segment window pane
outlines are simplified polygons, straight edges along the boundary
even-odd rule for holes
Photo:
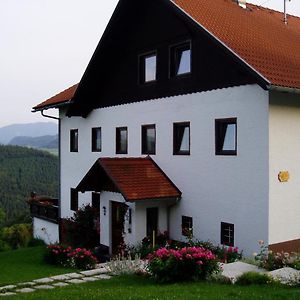
[[[189,127],[185,127],[181,129],[183,129],[182,139],[180,143],[180,147],[179,150],[182,151],[189,151]]]
[[[74,129],[70,130],[70,151],[73,152],[77,152],[78,150],[78,131],[77,129]]]
[[[149,153],[154,153],[155,151],[155,128],[147,128],[147,149]]]
[[[127,130],[123,130],[125,129],[121,130],[120,131],[120,151],[122,152],[126,152],[127,146]]]
[[[156,80],[156,55],[152,55],[154,56],[145,57],[145,82],[153,81]]]
[[[227,124],[227,126],[224,141],[223,145],[222,150],[236,150],[236,124]]]
[[[92,151],[101,151],[101,128],[92,128]]]
[[[190,73],[191,69],[190,61],[191,51],[192,50],[188,49],[186,50],[178,50],[180,51],[179,56],[179,64],[178,68],[177,75],[188,73]]]

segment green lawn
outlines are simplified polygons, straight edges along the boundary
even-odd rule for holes
[[[43,256],[45,247],[42,246],[38,247],[32,247],[11,251],[0,252],[0,286],[13,283],[24,282],[34,279],[55,275],[61,274],[74,271],[73,269],[69,269],[50,265],[46,264],[43,260]]]
[[[149,279],[135,276],[123,276],[121,277],[115,277],[111,279],[88,283],[75,285],[71,285],[67,287],[50,290],[36,291],[29,294],[25,294],[9,297],[5,297],[5,299],[36,299],[55,300],[59,299],[68,300],[97,299],[106,300],[149,299],[160,299],[164,300],[173,299],[183,300],[194,299],[227,299],[225,300],[234,299],[245,299],[254,300],[258,299],[275,300],[277,299],[300,300],[300,288],[291,288],[279,286],[235,286],[218,284],[214,284],[202,282],[196,283],[187,283],[163,285],[158,285]]]

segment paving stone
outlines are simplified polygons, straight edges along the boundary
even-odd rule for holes
[[[53,279],[49,278],[43,278],[39,279],[33,280],[33,282],[38,283],[50,283],[54,281]]]
[[[71,279],[66,281],[69,283],[77,284],[82,283],[86,282],[80,279]]]
[[[0,287],[0,291],[6,290],[13,289],[17,287],[16,285],[8,285]]]
[[[84,275],[77,273],[70,273],[66,274],[63,274],[69,278],[74,279],[76,279],[84,277]]]
[[[99,279],[100,278],[90,277],[86,277],[81,279],[85,282],[87,282],[98,281]]]
[[[100,269],[96,269],[79,272],[82,274],[86,276],[92,276],[106,273],[108,272],[106,268],[98,268]]]
[[[58,275],[50,277],[52,279],[56,281],[62,281],[70,279],[70,277],[65,275]]]
[[[63,282],[59,282],[52,284],[52,285],[56,287],[62,287],[67,286],[70,284]]]
[[[111,277],[111,276],[104,274],[100,274],[102,275],[98,275],[94,276],[95,278],[102,279],[110,279]]]
[[[19,287],[26,286],[24,287],[33,286],[37,284],[38,283],[32,282],[24,282],[22,283],[18,283],[17,286]]]
[[[9,296],[16,295],[16,293],[12,292],[8,292],[4,293],[0,293],[0,297],[5,296]]]
[[[23,293],[28,293],[36,291],[34,290],[36,289],[28,288],[24,288],[16,290],[16,292]]]
[[[33,288],[37,289],[51,289],[55,288],[51,285],[38,285]]]

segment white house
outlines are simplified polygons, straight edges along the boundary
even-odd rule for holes
[[[112,253],[123,239],[128,244],[135,244],[154,232],[168,230],[172,239],[184,241],[186,228],[192,229],[195,238],[221,244],[239,246],[247,255],[258,250],[258,240],[264,240],[272,249],[300,249],[300,19],[290,15],[286,25],[282,13],[240,1],[226,0],[120,0],[111,19],[79,84],[72,87],[34,107],[34,111],[44,111],[51,108],[59,108],[60,154],[60,181],[59,218],[71,217],[74,210],[86,203],[97,203],[100,208],[100,243],[109,247]],[[58,225],[50,227],[49,219],[34,213],[35,233],[43,237],[42,228],[58,238]]]

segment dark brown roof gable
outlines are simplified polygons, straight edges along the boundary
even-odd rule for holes
[[[39,104],[32,108],[36,111],[41,110],[52,107],[56,107],[59,105],[65,104],[71,101],[77,89],[78,85],[79,84],[76,84],[48,99]]]
[[[172,2],[186,14],[203,27],[211,34],[234,52],[238,56],[265,78],[269,81],[271,85],[300,89],[300,18],[292,16],[288,16],[288,25],[284,25],[282,13],[269,9],[250,4],[247,4],[247,9],[241,8],[234,0],[216,0],[212,1],[202,0],[173,0]]]
[[[108,178],[112,182],[117,191],[118,191],[122,194],[126,201],[132,202],[133,201],[149,199],[176,198],[181,198],[181,193],[175,185],[157,165],[150,157],[145,157],[143,158],[99,158],[82,180],[76,188],[80,191],[100,191]]]

